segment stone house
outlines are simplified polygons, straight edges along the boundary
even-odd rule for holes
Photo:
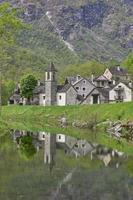
[[[123,68],[122,67],[118,65],[118,66],[111,67],[106,69],[103,75],[108,79],[110,80],[121,81],[130,81],[130,75],[128,73],[127,69]]]
[[[86,97],[81,103],[82,104],[97,104],[108,103],[109,101],[109,89],[105,88],[94,88]]]
[[[105,70],[103,74],[97,77],[92,76],[91,78],[85,78],[79,75],[67,77],[63,85],[58,85],[56,75],[57,71],[53,63],[51,63],[46,70],[45,75],[45,79],[42,83],[39,79],[38,83],[33,92],[33,97],[30,103],[34,105],[38,105],[47,106],[56,105],[63,106],[67,105],[86,104],[97,104],[115,102],[122,101],[120,102],[132,101],[132,83],[129,75],[126,69],[119,66],[113,67]],[[12,95],[9,99],[9,104],[20,104],[25,105],[27,102],[25,98],[22,98],[20,94],[21,88],[17,87]]]
[[[119,102],[129,102],[133,100],[133,92],[132,83],[128,83],[128,84],[123,82],[119,82],[119,83],[115,85],[110,89],[109,94],[109,101],[113,103],[114,101],[114,103]]]
[[[112,80],[107,78],[106,76],[102,75],[99,76],[94,79],[94,83],[96,87],[108,87],[112,84]]]

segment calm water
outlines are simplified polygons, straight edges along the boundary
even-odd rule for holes
[[[28,200],[133,200],[133,166],[132,157],[128,157],[122,152],[97,144],[79,138],[75,138],[61,134],[52,134],[44,132],[35,132],[37,133],[15,130],[11,130],[8,134],[0,138],[0,200],[17,200],[21,199]]]

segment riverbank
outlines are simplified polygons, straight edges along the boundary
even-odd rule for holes
[[[37,123],[46,122],[51,125],[52,124],[58,124],[59,121],[61,117],[65,117],[69,123],[78,122],[86,122],[94,120],[98,122],[98,123],[103,122],[107,120],[125,120],[123,121],[133,120],[133,102],[128,103],[108,104],[97,105],[67,106],[62,107],[56,106],[47,107],[39,106],[4,106],[2,109],[2,119],[6,121],[10,120],[17,121],[34,121]]]
[[[72,127],[73,123],[76,122],[81,124],[85,124],[87,122],[92,123],[92,121],[99,124],[103,124],[102,122],[109,120],[115,121],[119,119],[123,121],[133,120],[133,114],[132,110],[133,106],[133,103],[122,103],[120,104],[112,104],[85,106],[74,106],[60,107],[54,106],[50,107],[34,106],[4,106],[2,109],[2,121],[10,127],[10,129],[26,130],[30,130],[36,132],[40,131],[44,131],[54,133],[60,133],[69,135],[80,138],[86,139],[89,141],[97,143],[123,151],[132,156],[133,152],[132,144],[127,142],[128,141],[123,140],[121,144],[116,140],[110,137],[105,132],[103,126],[98,126],[98,130],[82,129]],[[69,125],[64,128],[61,127],[59,122],[61,117],[66,117],[67,121]]]

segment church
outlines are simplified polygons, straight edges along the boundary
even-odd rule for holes
[[[54,105],[62,106],[69,105],[98,104],[107,103],[128,102],[133,100],[133,91],[132,82],[128,73],[126,69],[119,66],[112,67],[108,69],[108,67],[103,74],[97,77],[92,76],[86,78],[79,75],[66,77],[65,81],[63,85],[57,85],[57,71],[55,67],[54,63],[50,63],[45,72],[45,79],[43,82],[39,80],[33,92],[33,97],[31,100],[30,104],[33,105],[49,106]],[[28,101],[20,95],[21,88],[18,85],[13,94],[9,99],[9,104],[13,104],[26,105]]]

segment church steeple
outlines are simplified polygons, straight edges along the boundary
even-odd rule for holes
[[[57,71],[53,62],[51,62],[49,66],[47,68],[45,74],[45,88],[46,104],[44,105],[48,106],[57,104],[56,103],[56,98],[57,86],[56,77],[56,73]]]
[[[44,151],[44,163],[49,165],[50,170],[50,172],[55,164],[56,147],[56,135],[54,134],[46,133],[45,136]]]

